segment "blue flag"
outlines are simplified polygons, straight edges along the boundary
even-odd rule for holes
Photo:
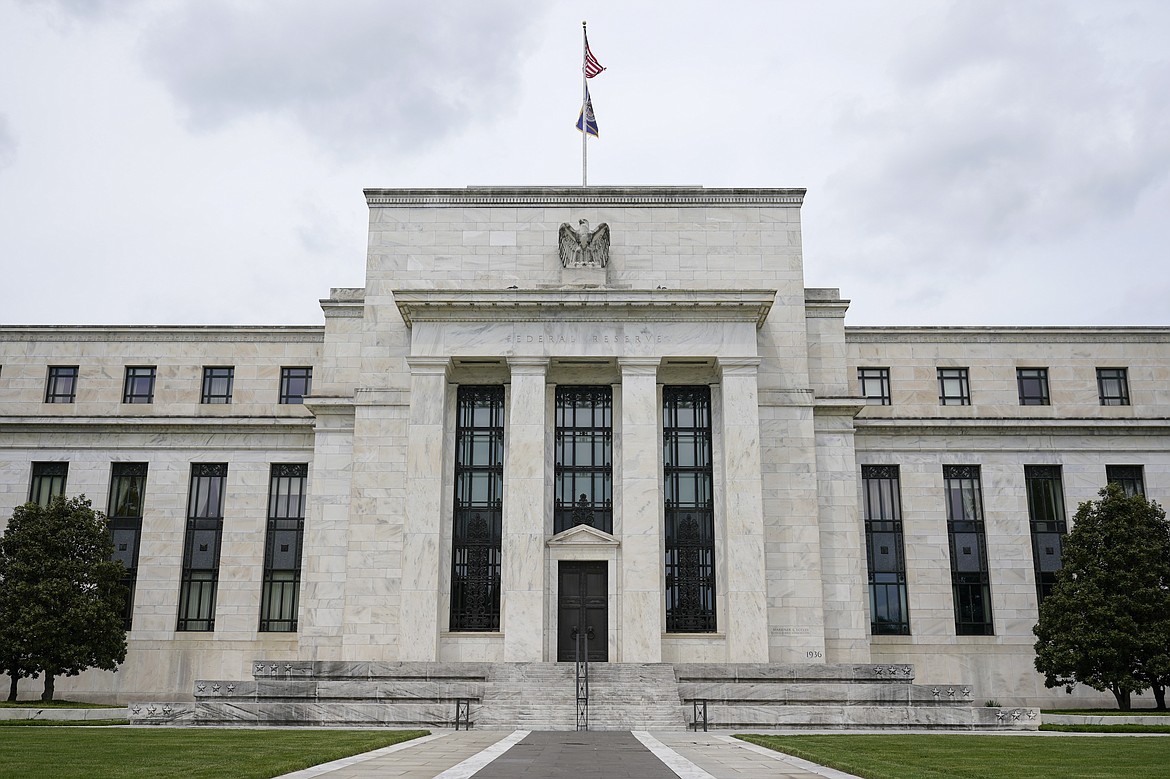
[[[592,106],[590,96],[587,88],[584,106],[579,116],[576,126],[578,130],[589,134],[599,138],[598,126]]]

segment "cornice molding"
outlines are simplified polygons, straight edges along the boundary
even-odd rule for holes
[[[311,416],[293,417],[196,417],[182,416],[166,417],[82,416],[58,417],[33,416],[29,417],[0,417],[0,432],[12,434],[33,432],[42,433],[66,432],[100,434],[178,433],[221,434],[280,435],[290,433],[312,433],[316,420]]]
[[[31,326],[0,326],[0,342],[231,342],[322,343],[324,339],[324,326],[128,326],[124,325],[98,326],[51,325]]]
[[[1170,343],[1170,327],[890,327],[855,327],[845,326],[846,343],[1107,343]]]
[[[1092,418],[1038,419],[1012,418],[977,419],[929,418],[903,418],[895,419],[857,416],[853,423],[858,434],[919,435],[924,436],[987,435],[998,436],[1014,434],[1021,435],[1074,435],[1091,436],[1114,435],[1153,435],[1164,436],[1170,434],[1170,418],[1116,419]]]
[[[638,322],[649,321],[700,321],[753,322],[757,328],[761,327],[771,309],[776,294],[775,290],[583,290],[561,289],[537,290],[486,290],[464,291],[438,289],[434,290],[400,290],[392,293],[406,326],[411,327],[416,322],[461,322],[586,321],[611,323],[617,320]]]
[[[806,190],[802,188],[707,188],[695,186],[664,187],[649,186],[645,187],[492,187],[393,189],[370,188],[363,190],[369,207],[545,207],[568,206],[658,206],[691,207],[721,206],[730,207],[750,206],[801,207]]]

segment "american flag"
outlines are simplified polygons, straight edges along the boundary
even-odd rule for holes
[[[586,78],[592,78],[596,76],[606,69],[598,61],[591,51],[587,39],[587,35],[585,35],[585,44],[584,71]]]

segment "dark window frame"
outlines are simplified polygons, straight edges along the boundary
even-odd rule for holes
[[[202,383],[201,404],[231,404],[232,400],[234,384],[234,366],[204,366]],[[226,387],[219,383],[226,381]]]
[[[705,385],[663,386],[663,458],[666,633],[712,633],[717,631],[716,551],[715,546],[712,412],[711,389]]]
[[[215,611],[223,529],[224,508],[228,468],[227,463],[192,463],[188,501],[187,517],[183,551],[177,631],[212,632],[215,626]]]
[[[67,484],[69,463],[65,461],[49,461],[47,462],[32,462],[30,472],[30,482],[28,502],[35,503],[46,508],[54,498],[64,495]]]
[[[1052,592],[1061,563],[1063,539],[1067,532],[1067,527],[1061,465],[1025,465],[1024,470],[1038,604]]]
[[[858,378],[860,394],[865,397],[867,404],[882,405],[891,405],[890,371],[889,367],[858,367]],[[877,383],[876,394],[871,391],[873,383]]]
[[[1099,394],[1100,406],[1127,406],[1131,405],[1127,368],[1097,368],[1096,372]]]
[[[452,530],[451,589],[449,609],[449,630],[457,632],[496,632],[500,631],[502,559],[502,501],[505,422],[505,390],[503,385],[462,385],[457,389]]]
[[[312,374],[313,370],[311,366],[281,366],[279,404],[303,404],[303,398],[311,393]]]
[[[1106,464],[1106,483],[1117,483],[1128,496],[1139,495],[1145,498],[1144,465],[1122,465],[1116,464],[1112,465]]]
[[[610,385],[557,385],[555,392],[554,462],[554,534],[584,523],[606,533],[613,533],[613,391]]]
[[[152,404],[154,394],[157,371],[156,366],[125,366],[125,374],[122,404]]]
[[[943,368],[936,368],[939,388],[939,403],[943,406],[968,406],[972,404],[971,399],[969,372],[969,367],[951,367]],[[957,389],[957,393],[949,392],[953,389]],[[958,383],[956,388],[954,382]]]
[[[122,562],[125,569],[122,582],[127,591],[123,609],[123,622],[126,630],[130,630],[132,626],[134,597],[137,577],[148,465],[143,462],[116,462],[111,464],[110,488],[107,506],[107,520],[115,547],[112,559]]]
[[[898,465],[862,465],[863,505],[872,635],[910,635],[907,582],[900,489],[900,470]]]
[[[44,403],[75,403],[77,386],[79,378],[79,366],[48,366]]]
[[[1031,368],[1021,367],[1016,369],[1019,406],[1046,406],[1051,405],[1050,397],[1048,368]]]
[[[259,632],[294,632],[298,631],[299,597],[303,557],[304,528],[307,494],[308,464],[274,464],[270,468],[264,563],[259,621]]]
[[[948,465],[943,467],[944,484],[956,630],[957,635],[994,635],[994,624],[982,494],[980,465]]]

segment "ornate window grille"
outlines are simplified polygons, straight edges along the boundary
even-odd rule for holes
[[[577,525],[588,525],[612,534],[612,388],[608,386],[557,386],[556,393],[554,490],[554,532],[558,533]]]
[[[959,466],[944,466],[945,491],[947,502],[947,524],[949,540],[956,627],[957,635],[994,635],[981,489],[981,475],[979,466]]]
[[[897,465],[862,465],[866,541],[871,619],[871,632],[876,635],[909,635],[908,603],[900,496],[900,473]]]
[[[1128,496],[1145,496],[1143,465],[1106,465],[1107,483],[1117,483]]]
[[[30,488],[28,500],[46,507],[55,498],[64,494],[68,471],[68,462],[33,462],[31,468],[31,475]]]
[[[113,559],[122,562],[125,569],[122,583],[126,590],[123,617],[124,626],[128,631],[132,626],[133,604],[137,572],[146,482],[148,467],[147,463],[112,463],[111,468],[110,492],[107,512],[108,522],[114,547]]]
[[[224,495],[228,467],[226,463],[192,463],[180,588],[179,609],[177,631],[213,631],[223,518]]]
[[[296,632],[298,625],[298,598],[300,582],[308,466],[304,464],[271,464],[271,471],[259,631],[264,632]]]
[[[1062,566],[1061,557],[1063,536],[1067,532],[1060,465],[1033,465],[1024,467],[1026,484],[1038,603],[1050,594],[1055,583],[1056,574]]]
[[[451,631],[498,631],[500,624],[500,604],[504,411],[504,387],[499,385],[481,386],[459,386],[457,395],[450,625]]]
[[[716,631],[716,580],[712,483],[711,404],[710,388],[706,386],[669,386],[663,388],[663,423],[665,518],[665,589],[667,632],[684,633]]]

